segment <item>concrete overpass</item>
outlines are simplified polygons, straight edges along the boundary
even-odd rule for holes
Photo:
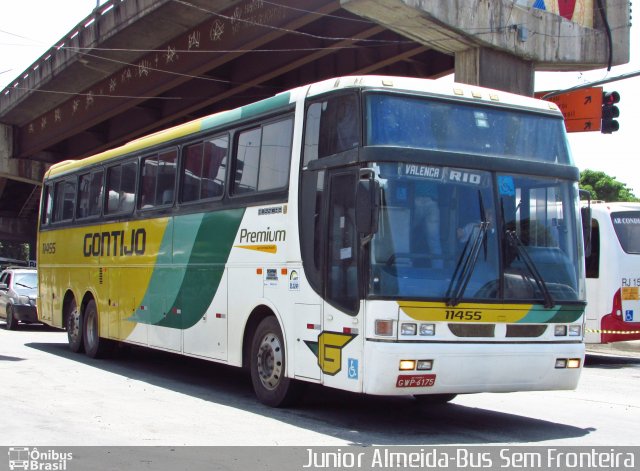
[[[110,0],[89,15],[0,93],[0,239],[34,241],[39,195],[38,185],[48,164],[71,158],[78,158],[112,147],[141,135],[223,109],[242,105],[298,85],[340,75],[375,73],[435,78],[455,71],[455,80],[532,95],[535,70],[584,70],[628,62],[630,10],[627,0],[602,0],[603,10],[598,7],[600,0],[573,1],[573,8],[587,8],[576,22],[578,11],[567,11],[567,1],[496,0],[320,0]],[[546,11],[530,6],[546,6]]]

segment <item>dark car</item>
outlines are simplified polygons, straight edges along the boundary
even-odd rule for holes
[[[37,270],[25,268],[7,268],[0,275],[0,317],[6,318],[6,328],[9,330],[15,330],[18,326],[19,321],[30,323],[33,322],[38,322],[36,304],[38,291],[37,288]]]

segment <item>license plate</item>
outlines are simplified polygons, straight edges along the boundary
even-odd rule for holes
[[[399,375],[396,382],[396,387],[430,387],[435,385],[436,375],[434,374],[430,374],[426,375]]]

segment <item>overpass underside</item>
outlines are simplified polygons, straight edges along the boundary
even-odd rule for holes
[[[132,11],[130,2],[116,2],[108,12],[95,11],[92,25],[79,25],[78,34],[60,42],[52,50],[52,57],[31,72],[33,79],[20,84],[0,99],[3,108],[1,122],[11,127],[12,145],[10,159],[26,159],[34,165],[47,164],[85,156],[116,146],[139,136],[210,113],[243,105],[300,85],[335,76],[355,74],[384,74],[423,77],[434,77],[453,72],[454,58],[346,11],[338,1],[319,0],[270,2],[258,0],[237,2],[185,1],[138,1]],[[4,183],[7,189],[0,198],[0,216],[34,219],[38,206],[32,202],[33,186],[42,175],[24,175],[19,179]]]

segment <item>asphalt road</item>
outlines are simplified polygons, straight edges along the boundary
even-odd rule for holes
[[[640,434],[640,344],[631,343],[622,350],[598,352],[589,356],[577,391],[563,391],[465,395],[444,406],[421,406],[409,398],[367,397],[314,386],[309,388],[303,402],[294,409],[270,409],[255,401],[248,376],[238,369],[161,352],[127,347],[120,350],[110,360],[95,360],[70,352],[66,344],[66,333],[43,326],[21,326],[20,331],[6,331],[0,321],[0,380],[2,395],[1,445],[26,446],[43,443],[52,446],[101,445],[270,445],[329,446],[364,445],[569,445],[608,446],[637,445]]]

